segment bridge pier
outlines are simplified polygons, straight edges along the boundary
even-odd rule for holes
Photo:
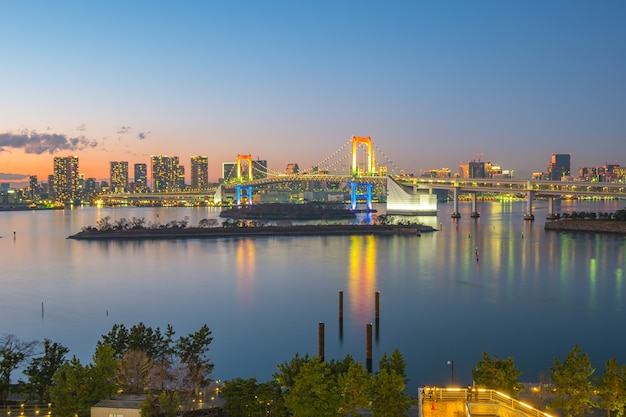
[[[453,211],[451,215],[451,218],[455,218],[457,219],[461,217],[461,216],[458,210],[458,188],[456,185],[453,189]]]
[[[250,185],[246,186],[240,185],[238,185],[234,188],[236,188],[236,205],[240,207],[243,194],[243,190],[247,191],[246,192],[248,205],[252,205],[252,186]]]
[[[558,218],[558,216],[554,211],[554,197],[550,196],[546,198],[548,199],[548,212],[546,218],[548,220],[553,220]]]
[[[533,193],[531,189],[530,191],[530,181],[528,184],[527,197],[527,206],[526,211],[524,215],[524,220],[533,221],[534,219],[534,214],[532,213],[533,199]]]
[[[350,182],[351,190],[351,210],[356,210],[357,208],[358,197],[366,197],[366,202],[367,210],[370,211],[373,209],[372,198],[372,192],[373,184],[365,183],[358,183],[354,181]],[[359,193],[358,187],[366,186],[366,193]]]
[[[472,207],[472,211],[470,217],[475,218],[481,217],[478,211],[477,210],[477,192],[472,192],[471,195],[472,201],[471,199]]]

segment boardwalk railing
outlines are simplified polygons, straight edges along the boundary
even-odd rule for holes
[[[0,414],[0,417],[48,417],[52,415],[52,409],[51,404],[21,404],[17,405],[6,405],[2,406],[2,414]]]
[[[468,416],[477,415],[488,415],[507,416],[515,415],[527,417],[555,417],[498,391],[487,389],[424,387],[420,394],[423,400],[430,401],[462,401],[466,403],[466,408]]]

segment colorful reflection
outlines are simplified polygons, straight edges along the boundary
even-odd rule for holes
[[[358,326],[363,326],[367,323],[372,322],[374,318],[375,300],[375,295],[377,283],[377,272],[376,267],[377,251],[376,240],[374,236],[351,236],[350,241],[348,280],[348,299],[351,318]]]
[[[256,292],[254,287],[255,277],[255,245],[252,239],[244,239],[236,242],[235,259],[235,276],[237,288],[237,293],[240,299],[242,307],[247,306],[251,307],[254,301],[254,296]]]

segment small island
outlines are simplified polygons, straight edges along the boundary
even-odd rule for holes
[[[315,236],[348,235],[419,235],[423,233],[435,231],[433,227],[420,224],[387,224],[383,222],[378,224],[346,224],[294,225],[288,221],[284,221],[279,225],[268,225],[256,222],[245,222],[240,220],[223,222],[220,227],[216,219],[202,219],[197,227],[188,227],[187,221],[171,221],[166,225],[152,224],[146,225],[145,219],[134,218],[130,220],[124,219],[111,223],[110,218],[106,217],[99,220],[96,227],[84,227],[81,232],[68,237],[68,239],[83,240],[162,239],[203,238],[242,237],[267,236]]]
[[[622,209],[612,213],[580,212],[565,213],[556,217],[557,219],[545,222],[544,230],[571,232],[579,232],[602,233],[626,235],[626,209]]]

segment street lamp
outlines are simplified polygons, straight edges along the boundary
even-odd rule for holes
[[[448,359],[447,364],[451,366],[451,386],[455,385],[454,384],[454,361]]]

